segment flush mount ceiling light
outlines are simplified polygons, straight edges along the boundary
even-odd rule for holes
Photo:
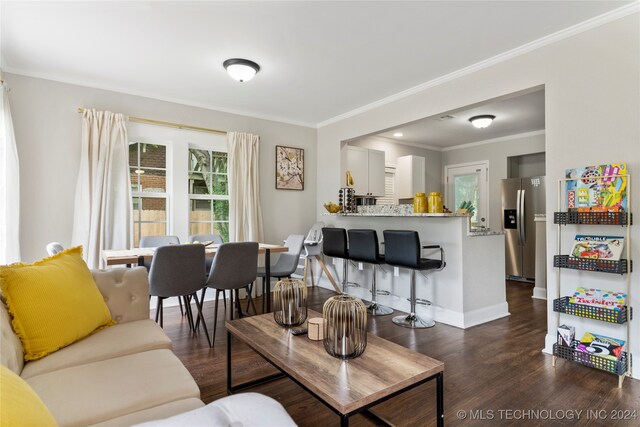
[[[488,127],[496,117],[493,115],[477,115],[479,116],[474,116],[469,119],[469,120],[474,127],[479,128],[479,129]]]
[[[392,135],[395,137],[402,137],[403,135],[403,133],[401,132],[396,132]]]
[[[244,82],[249,80],[253,78],[258,71],[260,70],[260,66],[256,63],[252,61],[246,59],[236,58],[232,58],[227,60],[223,62],[223,66],[232,78],[240,82]]]

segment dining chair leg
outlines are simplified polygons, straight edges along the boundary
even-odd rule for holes
[[[249,310],[249,306],[250,304],[253,308],[254,314],[257,315],[257,309],[250,291],[246,294],[248,295],[247,310],[247,314]]]
[[[204,302],[204,299],[207,287],[205,286],[202,290],[200,301],[200,309],[202,310]],[[200,318],[197,318],[194,327],[194,331],[198,329],[199,327],[200,322]],[[206,324],[205,327],[206,329]]]
[[[189,326],[189,328],[193,331],[195,331],[195,327],[192,313],[190,297],[185,295],[186,296],[179,297],[179,300],[183,299],[184,300],[185,308],[185,312]]]
[[[246,312],[250,311],[249,310],[250,304],[254,304],[251,302],[253,301],[252,297],[253,287],[253,282],[246,287],[247,295],[247,301]],[[255,310],[255,305],[254,307],[254,312]]]
[[[230,296],[229,300],[230,304],[229,317],[230,320],[234,320],[234,299],[233,290],[230,290]]]
[[[195,302],[198,315],[198,321],[202,321],[204,331],[210,348],[213,347],[211,339],[210,339],[206,324],[204,317],[202,313],[202,305],[198,300],[197,293],[194,293],[193,296]],[[193,332],[194,334],[196,333],[196,329],[194,326]],[[217,308],[217,300],[216,302],[216,310]]]
[[[160,297],[157,297],[157,303],[156,307],[155,322],[157,323],[159,322],[160,306]]]
[[[163,328],[163,299],[162,297],[158,297],[158,308],[160,316],[159,318],[160,322],[159,323],[161,328]]]
[[[185,310],[184,312],[182,302],[180,296],[178,300],[179,302],[179,306],[182,317],[183,316],[185,315]]]
[[[216,297],[214,308],[214,323],[210,341],[210,347],[214,347],[215,343],[215,335],[217,326],[218,312],[218,308],[219,302],[217,298]],[[204,318],[203,321],[204,323]]]
[[[220,291],[222,292],[223,297],[223,301],[225,312],[227,308],[226,299],[226,291],[224,290]]]
[[[236,307],[238,313],[238,317],[239,319],[242,318],[242,309],[239,294],[239,289],[235,289]],[[233,289],[232,292],[234,292]]]

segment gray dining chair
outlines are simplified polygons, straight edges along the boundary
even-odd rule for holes
[[[202,320],[207,338],[209,340],[208,332],[202,316],[202,306],[199,302],[196,292],[204,287],[205,267],[204,261],[205,257],[205,250],[203,245],[197,244],[187,245],[170,245],[158,247],[154,253],[149,274],[150,295],[157,297],[156,321],[163,327],[163,302],[165,298],[175,297],[184,300],[191,330],[196,331],[191,314],[191,306],[187,298],[193,296],[198,314],[198,320]]]
[[[202,306],[207,288],[215,289],[216,293],[214,313],[214,325],[209,343],[210,347],[214,347],[218,310],[218,293],[227,290],[231,291],[230,304],[231,302],[230,319],[234,318],[234,298],[239,317],[243,316],[240,305],[239,290],[245,288],[256,280],[257,274],[257,265],[259,244],[255,242],[222,243],[218,248],[212,264],[206,284],[202,291],[200,301],[200,308]],[[200,319],[199,317],[194,326],[197,330]],[[208,333],[205,324],[205,332]]]
[[[302,235],[293,234],[288,236],[285,241],[285,245],[288,249],[288,251],[281,254],[275,264],[270,266],[270,277],[280,280],[284,277],[290,277],[297,270],[305,238],[306,237]],[[267,297],[267,286],[270,284],[266,283],[266,272],[265,267],[258,267],[257,272],[257,276],[262,278],[263,307]],[[253,287],[251,284],[249,287],[249,293],[251,294]]]
[[[139,247],[142,248],[154,248],[169,245],[179,245],[180,241],[177,236],[169,235],[161,235],[159,236],[143,236],[140,238]],[[151,261],[144,260],[144,265],[148,272],[150,271]],[[179,299],[179,305],[182,316],[186,312],[183,310],[182,299]]]

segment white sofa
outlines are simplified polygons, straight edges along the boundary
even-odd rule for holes
[[[146,268],[141,267],[130,269],[115,269],[107,271],[93,271],[93,275],[117,325],[102,330],[39,360],[24,363],[21,343],[11,328],[10,316],[4,304],[0,304],[0,323],[1,329],[0,362],[26,380],[44,402],[60,426],[125,426],[174,416],[183,413],[183,418],[168,418],[179,424],[198,424],[198,419],[207,421],[208,425],[295,425],[280,404],[272,399],[250,393],[219,400],[207,406],[200,400],[200,391],[192,376],[172,351],[171,341],[161,328],[149,318],[149,294]],[[251,421],[251,402],[244,402],[244,412],[237,414],[238,399],[253,400],[260,407],[270,407],[272,419],[264,418],[264,412],[256,414],[257,423]]]

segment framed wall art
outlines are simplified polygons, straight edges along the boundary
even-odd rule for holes
[[[280,146],[276,146],[276,189],[293,190],[304,190],[304,149],[292,147]]]

